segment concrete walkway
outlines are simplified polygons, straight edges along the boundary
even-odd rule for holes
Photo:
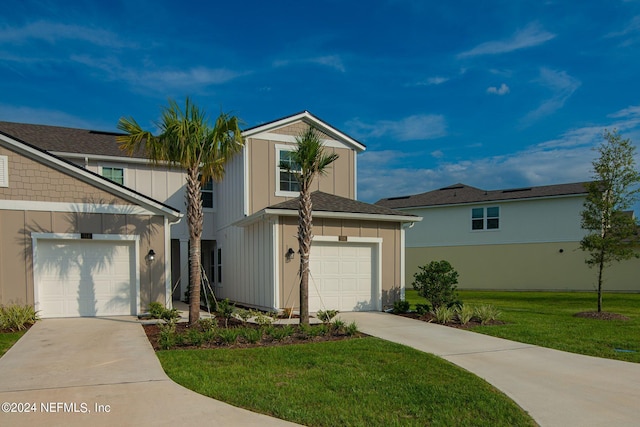
[[[16,403],[15,409],[25,410],[24,404],[28,402],[31,413],[7,413],[0,410],[0,426],[119,426],[142,425],[164,426],[197,425],[238,426],[292,426],[296,424],[243,410],[198,394],[176,384],[166,376],[138,320],[132,317],[47,319],[36,323],[0,360],[0,402]]]
[[[501,390],[523,408],[542,426],[640,426],[640,364],[610,360],[574,354],[506,340],[384,313],[366,312],[340,313],[340,318],[347,322],[355,321],[362,332],[390,341],[406,345],[441,357],[477,375]]]

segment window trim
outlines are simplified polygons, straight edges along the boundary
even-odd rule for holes
[[[290,152],[295,151],[295,146],[290,145],[276,144],[275,147],[275,157],[276,161],[275,170],[275,186],[276,188],[275,195],[281,197],[297,197],[300,195],[299,191],[285,191],[281,190],[280,185],[280,173],[285,171],[280,168],[280,154],[282,151],[286,151]]]
[[[470,232],[480,232],[495,231],[499,231],[501,226],[500,213],[501,210],[499,205],[490,206],[472,207],[470,212],[471,228]],[[494,228],[488,228],[489,220],[498,220],[498,226]],[[473,228],[474,221],[478,221],[482,219],[482,228]],[[489,217],[489,209],[498,209],[498,215]],[[478,209],[482,209],[482,217],[474,217],[473,212]]]
[[[0,155],[0,187],[7,188],[9,187],[8,163],[8,156],[4,155]]]
[[[117,184],[125,186],[126,184],[125,172],[126,168],[122,166],[108,165],[101,165],[100,168],[100,174],[103,178],[108,179],[108,180]],[[120,183],[104,175],[104,168],[113,170],[116,169],[122,170],[122,183]]]

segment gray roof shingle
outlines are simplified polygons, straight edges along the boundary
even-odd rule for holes
[[[30,144],[45,151],[63,153],[75,153],[121,157],[127,157],[126,153],[120,149],[115,137],[122,134],[111,132],[105,132],[90,130],[44,125],[16,123],[0,121],[0,132],[6,135]],[[136,153],[131,157],[145,158],[143,152]]]
[[[575,183],[497,190],[487,191],[460,183],[435,190],[415,195],[387,198],[377,201],[376,205],[382,206],[394,209],[416,207],[424,207],[446,205],[452,205],[470,203],[489,202],[548,197],[587,194],[586,182]]]
[[[377,215],[402,216],[416,216],[382,206],[367,203],[334,195],[315,190],[311,195],[314,212],[327,212],[350,213],[355,213]],[[298,210],[299,197],[269,207],[269,209],[275,209]]]

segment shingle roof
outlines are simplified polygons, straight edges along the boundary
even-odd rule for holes
[[[416,216],[382,206],[367,203],[330,194],[318,191],[314,191],[311,196],[314,212],[326,212],[353,213],[377,215],[404,216]],[[268,209],[273,209],[298,210],[299,197],[269,207]]]
[[[119,147],[115,137],[120,133],[107,132],[43,125],[16,123],[0,121],[0,132],[7,135],[29,143],[41,149],[52,152],[75,153],[121,157],[127,156]],[[143,153],[133,154],[133,157],[144,158]]]
[[[487,191],[460,183],[428,192],[409,196],[393,197],[379,200],[376,205],[397,209],[401,208],[434,206],[511,200],[537,198],[558,196],[587,194],[586,182],[509,189]]]

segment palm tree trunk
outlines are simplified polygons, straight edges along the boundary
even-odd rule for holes
[[[203,225],[203,214],[201,196],[201,187],[199,179],[199,171],[197,167],[187,169],[187,216],[190,239],[189,259],[190,261],[190,286],[189,325],[193,325],[198,322],[200,310],[201,259],[201,240]]]
[[[298,240],[300,252],[300,324],[309,325],[309,305],[308,301],[309,295],[309,264],[310,250],[312,239],[312,203],[310,194],[307,188],[301,188],[300,193],[300,206],[298,218]]]

